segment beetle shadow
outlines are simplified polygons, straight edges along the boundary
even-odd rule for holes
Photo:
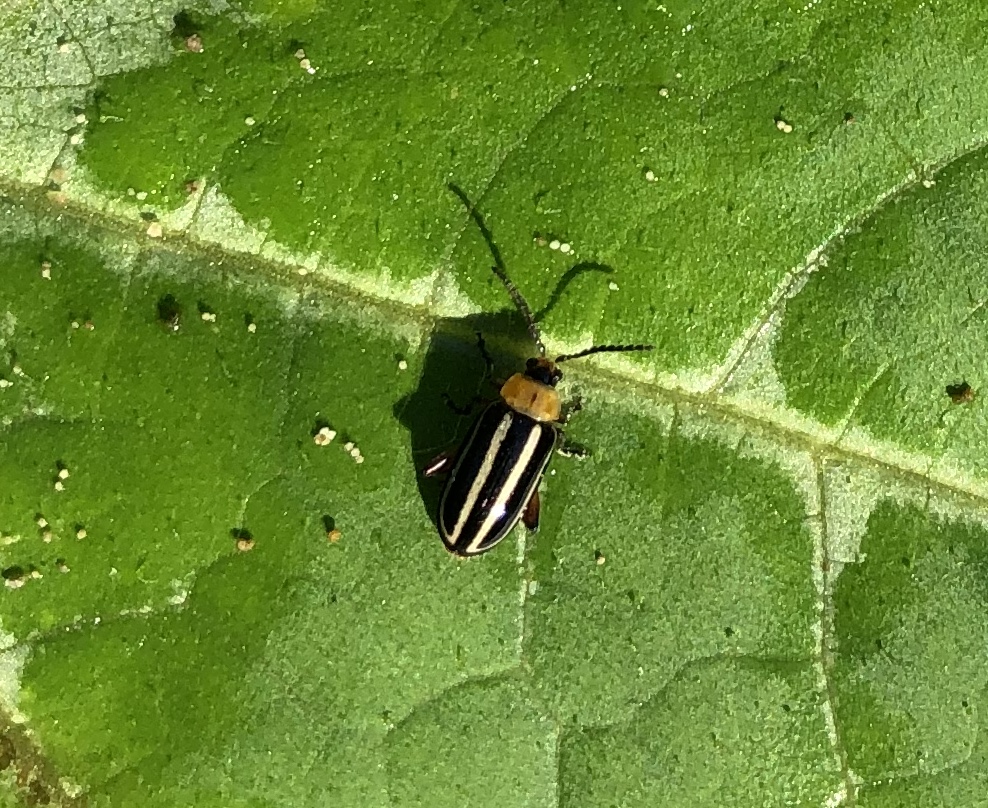
[[[573,266],[561,276],[547,303],[540,309],[534,315],[537,322],[541,322],[559,302],[569,284],[583,274],[589,272],[596,272],[604,274],[610,274],[614,272],[613,267],[599,262],[581,262]]]
[[[444,475],[426,477],[421,470],[442,453],[454,455],[474,421],[486,406],[499,398],[500,385],[511,375],[524,369],[526,360],[533,351],[523,319],[513,309],[498,312],[477,314],[461,318],[439,319],[429,339],[418,386],[414,391],[397,402],[394,408],[395,417],[408,430],[419,493],[430,518],[436,523]]]

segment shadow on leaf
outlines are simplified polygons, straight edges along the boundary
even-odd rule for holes
[[[439,499],[444,480],[440,476],[428,478],[420,471],[433,459],[445,451],[454,454],[475,419],[486,405],[498,399],[500,385],[512,374],[524,369],[525,360],[534,352],[522,318],[513,310],[439,320],[431,335],[418,388],[396,404],[394,411],[397,419],[408,430],[420,496],[431,519],[436,522]],[[484,350],[493,362],[489,369]],[[478,344],[482,338],[484,349]]]

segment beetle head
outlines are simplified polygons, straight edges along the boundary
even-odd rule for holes
[[[525,376],[550,387],[555,387],[562,378],[562,373],[554,362],[544,357],[533,357],[527,360],[526,367]]]

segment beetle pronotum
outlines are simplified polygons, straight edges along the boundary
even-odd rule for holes
[[[486,552],[505,537],[520,520],[531,532],[538,529],[540,510],[539,485],[552,454],[561,438],[561,402],[556,386],[563,376],[557,364],[597,353],[652,350],[652,345],[603,345],[548,360],[537,322],[527,302],[499,264],[491,268],[503,284],[525,321],[538,354],[527,361],[525,371],[512,375],[500,389],[500,400],[489,405],[479,417],[455,455],[442,454],[423,470],[426,477],[450,471],[441,496],[437,523],[440,536],[447,550],[456,555],[471,556]],[[452,188],[468,206],[469,211],[488,236],[483,223],[458,189]]]

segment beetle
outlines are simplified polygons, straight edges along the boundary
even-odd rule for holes
[[[558,365],[563,362],[603,352],[652,351],[652,345],[600,345],[572,354],[548,359],[537,322],[527,302],[499,264],[491,268],[503,284],[526,323],[529,335],[535,343],[536,355],[528,359],[524,371],[512,375],[500,389],[500,399],[488,405],[474,423],[468,435],[455,454],[441,454],[422,471],[427,476],[450,472],[441,494],[437,523],[439,534],[447,550],[455,555],[469,557],[488,551],[504,538],[520,520],[532,532],[538,529],[540,514],[539,485],[553,453],[562,440],[561,420],[562,406],[556,386],[563,377]]]

